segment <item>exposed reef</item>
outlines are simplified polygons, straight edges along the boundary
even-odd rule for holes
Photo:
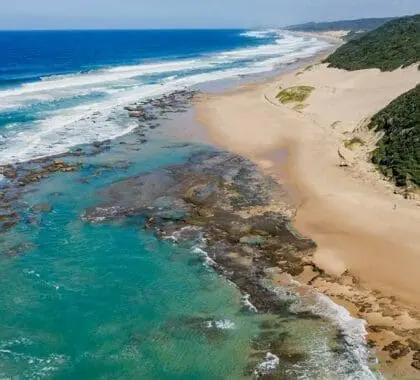
[[[0,165],[0,233],[8,230],[16,225],[21,218],[22,206],[19,201],[26,190],[27,185],[36,184],[57,172],[66,173],[88,168],[91,166],[85,158],[93,157],[110,150],[116,145],[122,145],[127,146],[127,150],[140,151],[142,145],[148,142],[148,133],[160,126],[163,119],[168,118],[170,114],[185,112],[188,108],[190,102],[197,92],[193,90],[179,90],[157,98],[151,98],[135,104],[125,107],[130,117],[138,119],[138,127],[133,130],[129,140],[125,137],[115,140],[97,141],[72,148],[69,152],[57,155],[35,159],[28,161]],[[120,161],[113,164],[111,168],[106,165],[97,168],[97,172],[108,169],[127,169],[129,163]]]
[[[284,307],[273,293],[259,284],[259,279],[264,277],[264,271],[268,268],[279,267],[289,274],[297,275],[302,272],[305,264],[301,259],[311,253],[315,247],[315,242],[299,236],[290,226],[290,220],[286,215],[292,211],[292,207],[286,202],[286,195],[278,184],[264,174],[251,162],[239,156],[230,153],[212,151],[193,154],[185,164],[167,167],[119,181],[100,193],[103,203],[86,211],[83,218],[92,222],[100,222],[132,216],[143,216],[145,228],[155,231],[162,239],[171,239],[176,242],[193,241],[197,243],[196,250],[206,241],[205,248],[209,259],[213,260],[215,267],[247,293],[254,295],[254,306],[263,311],[274,311]],[[280,211],[266,211],[271,205],[276,197],[276,208]],[[284,203],[280,204],[277,199],[285,199]]]
[[[192,155],[185,164],[166,167],[131,177],[115,183],[99,192],[103,202],[87,210],[82,217],[87,221],[94,223],[117,220],[129,217],[139,218],[141,227],[156,233],[159,237],[190,248],[218,272],[237,286],[244,295],[243,304],[250,311],[260,311],[277,317],[261,326],[262,332],[253,344],[248,375],[280,379],[283,375],[279,372],[299,361],[306,360],[303,352],[290,352],[282,340],[286,332],[278,333],[282,318],[290,317],[289,300],[281,299],[266,282],[270,270],[297,275],[302,273],[316,246],[313,241],[298,235],[289,222],[295,211],[282,187],[270,177],[265,175],[250,161],[240,156],[226,152],[204,151]],[[282,360],[282,369],[275,365],[271,370],[257,367],[259,363],[266,361],[269,352],[272,356],[270,360]],[[320,319],[314,313],[296,311],[294,315],[300,319]]]

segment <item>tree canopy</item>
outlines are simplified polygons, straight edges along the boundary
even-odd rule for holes
[[[378,68],[382,71],[392,71],[400,67],[406,67],[420,61],[420,15],[405,17],[391,20],[378,28],[358,38],[351,40],[339,48],[325,60],[332,67],[348,70],[354,70],[374,68]]]

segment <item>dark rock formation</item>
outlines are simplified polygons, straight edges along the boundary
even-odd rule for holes
[[[411,365],[413,365],[411,366],[418,370],[420,370],[420,360],[415,360],[417,361],[413,361]]]
[[[385,351],[389,352],[391,358],[393,359],[397,359],[404,356],[408,355],[410,351],[409,347],[405,345],[399,341],[393,341],[388,345],[383,348],[383,351]]]
[[[56,172],[72,172],[78,169],[80,165],[56,158],[44,158],[22,163],[19,163],[0,166],[0,173],[6,178],[1,182],[0,191],[0,233],[5,231],[16,225],[20,219],[18,210],[21,208],[18,201],[24,191],[24,188],[28,185],[36,183]],[[39,212],[44,212],[49,211],[51,205],[43,204],[33,206],[32,211]]]
[[[86,211],[83,217],[86,221],[99,222],[119,219],[131,216],[142,216],[145,220],[145,227],[154,231],[162,238],[170,238],[179,243],[187,241],[196,243],[204,238],[208,241],[205,250],[208,258],[215,268],[239,286],[241,290],[251,295],[253,304],[262,311],[271,311],[280,313],[284,308],[284,302],[279,301],[278,297],[262,285],[260,279],[264,278],[266,268],[279,267],[286,272],[295,275],[303,272],[302,258],[314,249],[315,245],[311,240],[300,237],[290,228],[290,221],[282,212],[258,212],[253,210],[269,205],[274,194],[285,199],[286,196],[281,187],[269,177],[264,175],[253,163],[239,156],[224,152],[207,151],[193,154],[185,164],[167,167],[119,181],[102,191],[103,203]],[[240,213],[249,211],[249,217],[243,217]]]
[[[17,224],[20,218],[19,211],[11,202],[19,199],[26,186],[37,183],[57,172],[72,172],[81,168],[90,169],[83,163],[81,158],[95,156],[112,148],[112,140],[103,141],[95,141],[89,144],[75,147],[66,153],[19,163],[0,165],[0,233],[5,231]],[[187,108],[196,91],[186,90],[181,90],[156,98],[148,99],[137,104],[125,107],[131,116],[139,119],[139,127],[132,132],[136,138],[130,140],[130,144],[122,140],[120,144],[134,145],[133,150],[139,151],[141,146],[147,142],[146,135],[142,130],[146,128],[154,129],[160,126],[159,120],[170,113],[184,112]],[[100,170],[113,169],[128,169],[129,162],[116,162],[112,169],[102,166]],[[89,178],[83,177],[82,182],[89,182]],[[37,205],[33,211],[48,211],[46,210],[37,210]],[[152,125],[150,120],[157,120]],[[100,175],[99,171],[94,175]]]
[[[197,91],[189,90],[179,90],[162,96],[158,98],[153,98],[147,99],[141,102],[124,107],[124,108],[128,113],[130,117],[138,119],[140,123],[147,122],[159,119],[170,113],[178,113],[187,111],[188,107],[188,104],[197,93]],[[157,122],[149,125],[149,129],[154,129],[160,125]]]
[[[420,342],[414,340],[409,338],[407,341],[411,349],[411,350],[416,351],[420,351]]]
[[[205,151],[193,154],[184,165],[170,166],[120,181],[101,191],[102,203],[87,210],[83,216],[85,220],[92,222],[110,221],[130,217],[140,217],[145,228],[154,231],[160,238],[172,240],[175,244],[184,245],[199,254],[217,271],[237,285],[241,291],[249,295],[250,307],[262,312],[272,313],[280,317],[290,315],[287,301],[281,300],[265,283],[267,269],[275,267],[295,275],[303,271],[304,264],[302,259],[313,251],[315,243],[296,234],[291,227],[289,217],[291,207],[283,190],[273,179],[265,175],[250,161],[242,157],[226,152]],[[269,350],[284,362],[293,363],[304,360],[305,356],[299,352],[288,352],[282,345],[283,338],[271,330],[261,334],[254,343],[253,363],[261,362]],[[273,204],[272,199],[283,199],[285,212],[264,210]],[[221,335],[210,325],[205,331],[207,336]],[[265,322],[265,328],[281,325],[280,321]],[[203,320],[193,320],[192,326],[203,328]],[[301,318],[313,318],[312,313],[308,313]]]

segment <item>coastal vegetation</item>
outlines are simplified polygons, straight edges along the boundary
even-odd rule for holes
[[[276,97],[280,102],[284,104],[293,103],[301,103],[305,101],[310,95],[315,88],[311,86],[296,86],[284,89],[283,89],[278,93]]]
[[[365,145],[364,141],[359,137],[357,135],[349,140],[346,140],[344,143],[345,148],[352,150],[352,149]]]
[[[293,111],[294,110],[298,112],[300,112],[309,105],[302,103],[298,103],[293,107]]]
[[[381,26],[393,18],[365,18],[367,19],[343,20],[336,21],[330,22],[311,22],[303,24],[293,25],[287,27],[288,30],[296,31],[313,32],[318,32],[335,31],[346,30],[356,32],[364,32],[372,30],[377,28]]]
[[[372,156],[372,160],[378,167],[383,174],[394,180],[397,186],[408,186],[412,184],[420,186],[420,84],[413,89],[400,96],[389,104],[388,106],[373,116],[369,125],[370,128],[383,134]]]
[[[339,48],[325,60],[332,67],[348,70],[358,70],[363,69],[378,68],[382,71],[392,71],[401,67],[407,67],[420,61],[420,14],[413,16],[400,18],[391,20],[378,28],[366,34],[360,38],[353,39]]]
[[[307,66],[302,70],[297,72],[295,75],[296,76],[302,75],[304,72],[309,71],[315,66],[312,64]]]

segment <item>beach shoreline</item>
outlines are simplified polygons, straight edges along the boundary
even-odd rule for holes
[[[197,118],[207,129],[211,140],[216,145],[247,157],[288,189],[298,207],[293,226],[302,234],[316,241],[318,248],[306,272],[295,279],[313,287],[350,311],[352,315],[365,320],[368,327],[368,342],[372,344],[380,361],[382,372],[390,378],[415,378],[419,371],[415,369],[414,355],[419,349],[420,336],[418,288],[420,284],[416,277],[415,269],[420,262],[418,251],[419,242],[415,227],[420,221],[419,208],[416,200],[407,200],[394,192],[395,188],[383,179],[366,160],[368,146],[372,145],[374,136],[364,129],[364,121],[385,106],[393,99],[416,84],[418,74],[412,67],[392,73],[381,73],[377,70],[366,70],[354,73],[328,68],[320,63],[320,56],[313,59],[314,64],[260,83],[248,85],[221,95],[202,95],[196,103]],[[314,91],[304,108],[296,110],[275,100],[280,86],[286,88],[306,84],[313,86]],[[361,136],[371,143],[353,150],[342,147],[356,135]],[[288,153],[287,160],[278,160],[278,152],[286,148]],[[325,275],[319,276],[311,272],[311,267],[319,270]],[[347,161],[343,163],[342,152]]]

